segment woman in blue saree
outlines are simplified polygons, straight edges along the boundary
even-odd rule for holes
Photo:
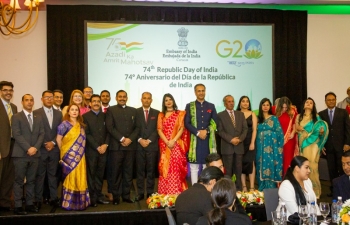
[[[60,149],[60,163],[62,167],[63,188],[62,201],[62,208],[69,210],[84,210],[89,206],[90,202],[89,191],[88,192],[85,152],[85,148],[86,138],[84,128],[83,119],[80,114],[78,105],[72,103],[68,108],[62,123],[58,126],[57,137],[57,143]]]
[[[256,175],[258,183],[258,190],[261,191],[265,189],[277,187],[277,183],[282,181],[283,152],[284,136],[283,131],[279,122],[278,118],[272,114],[271,107],[271,103],[269,99],[265,98],[261,100],[259,107],[258,123],[256,141]]]
[[[309,160],[311,173],[310,173],[309,177],[312,183],[314,192],[315,192],[317,198],[319,198],[321,194],[321,186],[319,178],[318,166],[320,155],[324,145],[327,140],[328,134],[328,128],[327,123],[322,120],[317,114],[317,112],[314,100],[311,98],[307,98],[309,99],[305,100],[300,114],[296,117],[296,129],[298,133],[299,154],[305,157]]]

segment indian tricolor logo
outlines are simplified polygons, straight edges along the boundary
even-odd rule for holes
[[[127,51],[125,52],[128,53],[132,51],[138,50],[142,50],[143,49],[142,46],[143,43],[137,42],[132,42],[128,43],[124,42],[119,42],[120,51],[121,50]]]

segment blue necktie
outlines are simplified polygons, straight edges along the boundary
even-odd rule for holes
[[[333,110],[330,110],[329,113],[330,122],[332,125],[333,117]]]

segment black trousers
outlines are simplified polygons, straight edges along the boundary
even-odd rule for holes
[[[326,155],[328,168],[331,184],[333,179],[338,177],[344,174],[342,167],[342,162],[341,162],[343,150],[335,150],[334,148],[332,149],[327,149],[326,151]],[[333,187],[331,185],[331,193]]]
[[[158,151],[146,151],[142,148],[141,150],[137,150],[136,153],[136,157],[137,179],[137,190],[139,195],[143,195],[145,190],[144,186],[145,182],[144,181],[146,175],[146,190],[147,194],[151,194],[154,192],[155,180],[155,175],[157,167],[158,157]]]
[[[111,181],[111,187],[109,187],[113,195],[113,199],[117,199],[121,196],[124,199],[130,199],[130,191],[132,183],[133,175],[133,169],[135,157],[135,150],[111,150],[110,153],[110,160],[109,160],[111,172],[110,183]]]
[[[99,154],[97,150],[96,151],[90,150],[92,149],[87,149],[86,153],[87,173],[88,183],[88,187],[90,195],[91,202],[96,202],[98,198],[99,199],[103,198],[102,190],[103,182],[103,178],[105,170],[107,158],[107,151],[103,154]]]

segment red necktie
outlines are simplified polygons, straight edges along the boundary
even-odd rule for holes
[[[105,108],[103,110],[105,114],[107,112],[107,108]]]
[[[147,124],[148,118],[148,110],[145,110],[145,120]]]

